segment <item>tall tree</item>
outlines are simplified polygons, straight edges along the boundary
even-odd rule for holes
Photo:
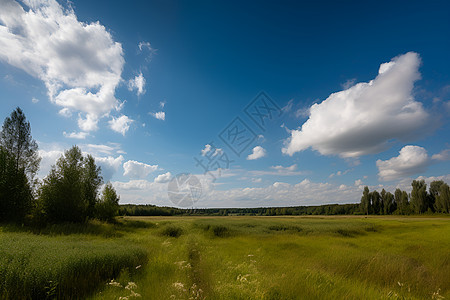
[[[99,192],[100,187],[103,182],[102,176],[100,175],[101,171],[101,168],[95,164],[95,159],[91,155],[87,155],[85,159],[84,166],[83,179],[83,186],[84,196],[87,202],[87,213],[88,217],[93,217],[95,210],[95,205],[97,202],[97,196]]]
[[[379,193],[376,190],[371,193],[371,199],[373,210],[373,214],[378,214],[382,213],[381,208],[381,198]]]
[[[37,151],[38,149],[38,145],[31,135],[31,130],[30,123],[26,120],[26,116],[18,106],[4,121],[0,137],[0,145],[11,154],[15,161],[16,169],[23,169],[28,178],[31,183],[35,175],[39,168],[40,158]]]
[[[383,200],[384,206],[384,214],[392,214],[396,209],[396,204],[394,200],[394,196],[392,193],[388,192],[387,192]]]
[[[436,195],[436,201],[435,203],[436,207],[436,211],[444,213],[450,213],[450,188],[448,184],[447,183],[443,183],[439,185],[439,191]]]
[[[411,206],[413,210],[414,213],[423,213],[427,211],[428,207],[428,195],[426,187],[426,184],[424,180],[413,180],[412,184],[411,184],[413,188],[411,192]]]
[[[363,194],[361,198],[361,202],[360,207],[362,212],[367,215],[370,213],[370,192],[368,187],[366,186],[365,185],[363,192]]]
[[[386,213],[387,207],[385,206],[386,198],[386,193],[387,193],[385,189],[383,188],[380,194],[380,214],[388,214]]]

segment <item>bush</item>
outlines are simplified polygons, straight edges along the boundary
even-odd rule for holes
[[[161,232],[161,234],[165,236],[174,237],[176,238],[182,235],[183,231],[180,227],[172,225],[167,225]]]

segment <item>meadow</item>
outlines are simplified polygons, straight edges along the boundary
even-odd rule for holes
[[[303,217],[133,217],[119,218],[118,224],[92,223],[80,227],[68,225],[64,228],[60,225],[36,233],[16,228],[2,227],[0,233],[0,295],[16,299],[33,297],[39,293],[48,298],[62,296],[95,299],[393,299],[450,299],[450,217],[375,217],[355,216],[329,217],[325,216]]]

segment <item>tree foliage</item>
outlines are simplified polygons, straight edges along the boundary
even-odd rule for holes
[[[13,158],[15,162],[15,169],[22,169],[30,181],[32,181],[39,168],[39,164],[41,159],[38,154],[38,145],[31,135],[31,128],[30,123],[26,120],[26,116],[18,106],[4,121],[0,138],[0,144]]]
[[[0,146],[0,221],[6,221],[21,222],[30,210],[32,203],[32,198],[33,200],[31,189],[26,175],[23,168],[18,169],[16,166],[16,162],[14,158],[7,150]]]
[[[97,192],[102,183],[102,179],[100,173],[100,168],[95,165],[94,159],[90,156],[84,158],[79,147],[74,146],[67,151],[63,155],[52,168],[48,176],[45,178],[40,190],[40,200],[49,222],[80,222],[84,221],[93,214],[90,210],[94,208],[97,200]]]
[[[113,221],[115,216],[118,214],[119,206],[119,198],[112,184],[108,182],[103,189],[102,194],[100,201],[96,205],[96,215],[99,219],[107,221]]]

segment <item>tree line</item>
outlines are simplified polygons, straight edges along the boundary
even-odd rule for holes
[[[84,222],[90,219],[95,218],[107,221],[113,221],[118,212],[119,206],[119,198],[111,183],[104,184],[101,174],[101,168],[95,164],[95,159],[89,154],[85,156],[78,146],[74,146],[65,152],[52,167],[48,175],[42,181],[36,178],[41,159],[38,153],[38,145],[31,135],[31,127],[22,110],[18,107],[4,121],[0,135],[0,222],[11,222],[41,226],[50,223],[73,222]],[[100,194],[100,189],[104,185],[103,189]]]
[[[410,194],[397,188],[393,194],[382,189],[380,193],[375,190],[371,192],[367,186],[364,189],[360,204],[360,209],[365,215],[373,214],[378,215],[382,214],[386,215],[393,214],[407,215],[412,214],[435,213],[450,213],[450,188],[448,184],[441,180],[432,181],[427,192],[427,185],[424,180],[412,180],[412,190]]]

